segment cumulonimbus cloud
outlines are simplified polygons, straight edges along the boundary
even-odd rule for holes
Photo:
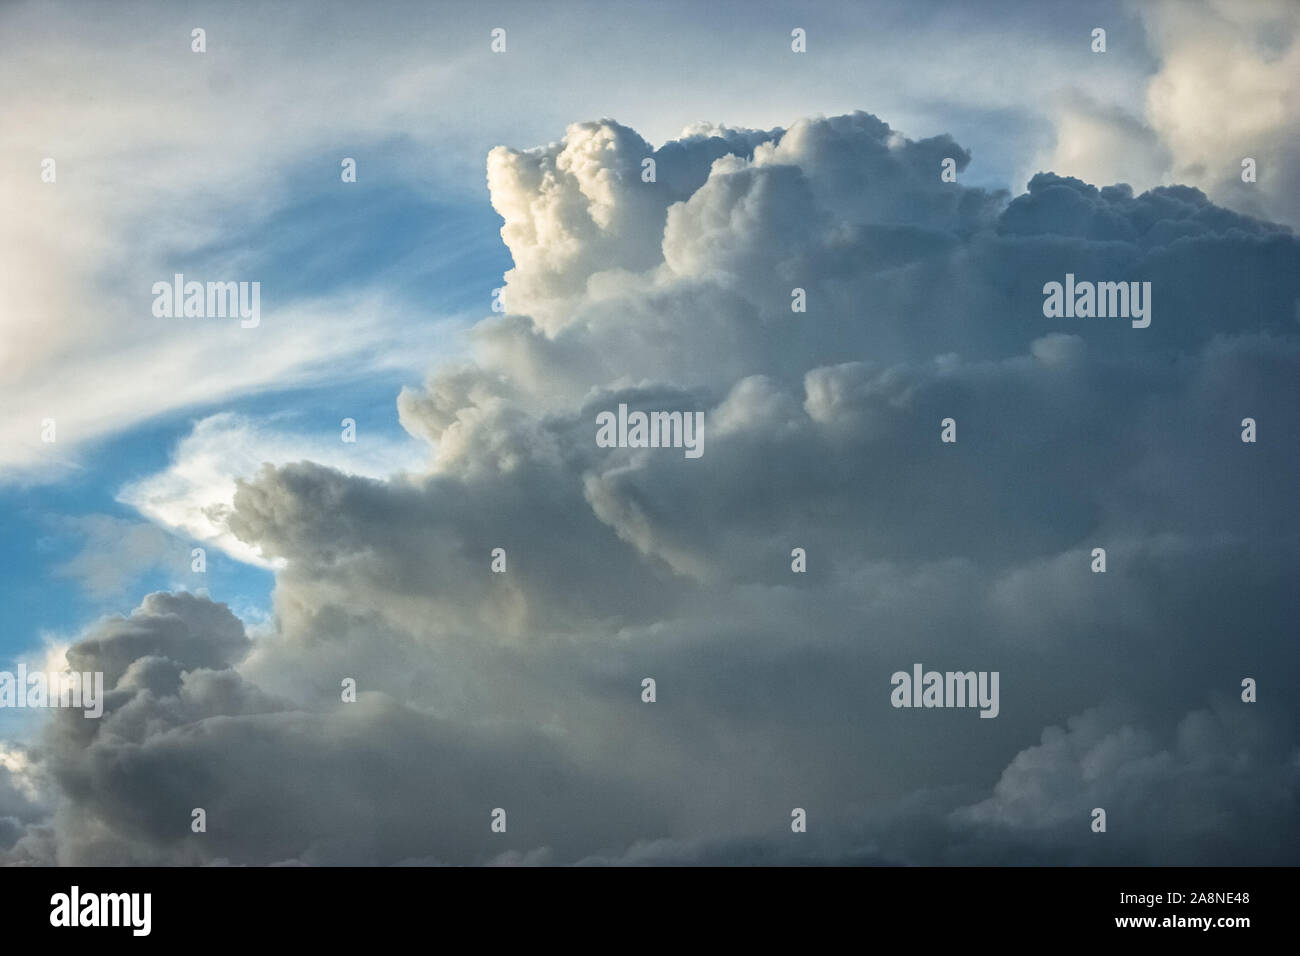
[[[1288,229],[1222,209],[1191,187],[1135,192],[1044,172],[1017,198],[941,180],[944,159],[963,170],[971,157],[947,136],[914,142],[860,112],[762,132],[702,126],[657,149],[612,120],[572,125],[561,141],[535,150],[493,150],[487,178],[514,262],[502,296],[508,310],[477,325],[472,355],[398,398],[403,424],[436,450],[429,470],[381,481],[306,462],[268,467],[237,490],[226,526],[246,546],[278,561],[274,634],[252,642],[221,605],[182,595],[152,595],[129,617],[99,623],[68,654],[113,675],[102,723],[59,714],[40,753],[51,817],[15,828],[10,860],[76,862],[629,862],[836,859],[865,862],[1294,862],[1294,822],[1297,707],[1269,678],[1295,669],[1293,569],[1299,544],[1290,482],[1298,462],[1300,244]],[[1001,672],[1001,715],[891,708],[890,673],[912,666]],[[595,416],[616,406],[705,412],[706,453],[597,446]],[[1044,317],[1041,288],[1065,277],[1152,282],[1152,323]],[[1258,800],[1224,770],[1239,750]],[[1202,842],[1205,820],[1230,810],[1233,826]],[[1111,832],[1088,831],[1093,807],[1111,807]],[[809,811],[808,842],[789,830],[793,807]],[[1246,676],[1261,680],[1258,704],[1237,698]],[[208,832],[189,832],[190,808],[208,809]],[[1107,573],[1090,572],[1092,548],[1108,549]],[[1240,441],[1242,418],[1258,420],[1259,441]],[[510,814],[505,835],[488,829],[496,807]],[[807,573],[790,572],[794,547],[807,550]],[[362,691],[355,705],[339,699],[345,677]],[[940,442],[940,421],[952,417],[959,441]],[[1176,787],[1178,813],[1151,812]],[[656,679],[657,701],[641,702],[643,678]],[[494,547],[507,553],[506,573],[489,569]]]

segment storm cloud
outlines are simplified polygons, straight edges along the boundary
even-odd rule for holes
[[[475,326],[472,352],[396,399],[405,429],[430,445],[428,469],[381,481],[306,461],[266,468],[236,491],[224,530],[278,565],[272,630],[253,640],[224,605],[186,594],[150,594],[130,616],[98,622],[66,652],[78,670],[104,670],[109,692],[101,722],[59,712],[30,759],[48,815],[41,819],[0,779],[11,861],[78,863],[753,863],[1295,863],[1300,796],[1294,570],[1300,547],[1294,496],[1300,414],[1300,243],[1288,228],[1230,211],[1183,185],[1141,192],[1043,171],[1016,197],[941,180],[943,160],[964,171],[972,157],[948,135],[914,141],[863,112],[761,131],[699,125],[658,148],[612,120],[574,124],[552,145],[489,154],[487,180],[514,265],[504,278],[504,309]],[[890,674],[918,662],[930,669],[1001,672],[1001,714],[891,707]],[[596,446],[596,414],[619,407],[705,413],[705,453]],[[1043,285],[1065,277],[1152,284],[1152,322],[1043,316]],[[791,833],[791,809],[807,810],[808,833]],[[1244,677],[1259,681],[1257,704],[1239,699]],[[1089,831],[1093,808],[1107,809],[1107,833]],[[791,549],[806,549],[807,573],[791,573]],[[494,808],[507,810],[507,833],[488,829]],[[207,833],[189,831],[195,807],[207,810]],[[1240,440],[1245,417],[1257,420],[1258,442]],[[1090,570],[1096,547],[1107,549],[1106,574]],[[494,547],[507,553],[506,573],[489,569]],[[340,700],[343,679],[357,681],[357,702]],[[945,418],[956,420],[957,442],[939,440]],[[640,700],[645,677],[656,680],[657,701]]]

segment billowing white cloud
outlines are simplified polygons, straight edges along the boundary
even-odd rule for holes
[[[203,509],[215,470],[184,464],[226,454],[231,422],[210,423],[161,486],[174,524],[229,536],[266,561],[279,559],[272,634],[252,643],[224,606],[185,595],[151,594],[129,618],[100,621],[67,651],[69,660],[112,671],[113,687],[102,724],[59,713],[42,753],[63,801],[50,820],[23,826],[9,858],[71,862],[742,862],[759,858],[861,862],[1294,862],[1294,845],[1264,835],[1294,830],[1297,706],[1270,678],[1294,671],[1295,466],[1300,354],[1292,305],[1300,292],[1300,243],[1288,230],[1227,211],[1185,185],[1145,192],[1041,174],[1015,199],[939,180],[939,158],[967,155],[947,136],[913,141],[861,112],[762,132],[700,128],[655,150],[661,181],[641,181],[639,135],[610,121],[573,125],[562,141],[530,152],[494,151],[488,174],[516,267],[506,276],[506,314],[481,321],[464,360],[436,365],[427,385],[399,396],[403,424],[434,447],[429,466],[383,480],[322,460],[286,460],[237,482],[228,510]],[[890,674],[918,662],[935,669],[1000,672],[1000,715],[891,707]],[[1041,286],[1066,275],[1153,283],[1152,321],[1044,318]],[[596,414],[618,406],[705,413],[705,454],[596,445]],[[1114,806],[1106,837],[1085,846],[1091,805]],[[805,844],[788,829],[793,806],[815,821]],[[188,807],[209,808],[208,834],[188,833]],[[1214,840],[1202,840],[1204,814],[1235,821]],[[1244,676],[1261,680],[1258,704],[1237,697]],[[1260,442],[1240,442],[1241,418],[1258,419]],[[492,808],[508,809],[508,834],[489,832]],[[1107,574],[1089,571],[1096,546],[1108,549]],[[938,440],[944,417],[957,420],[957,444]],[[807,549],[808,572],[791,573],[792,548]],[[1224,776],[1237,753],[1250,788]],[[357,680],[358,703],[340,701],[343,678]],[[657,680],[657,702],[640,701],[643,678]],[[807,311],[791,311],[791,287],[806,291]],[[490,570],[493,548],[506,550],[506,573]],[[1176,787],[1178,813],[1154,809]]]
[[[1289,185],[1295,178],[1295,8],[1286,2],[1106,5],[1094,13],[1111,27],[1112,53],[1087,53],[1090,23],[1025,3],[1015,17],[991,18],[957,7],[941,17],[920,16],[908,2],[808,10],[809,54],[790,54],[788,16],[737,4],[724,44],[695,21],[696,5],[684,2],[549,20],[508,4],[474,4],[475,16],[448,19],[445,6],[395,2],[381,19],[352,4],[284,4],[217,15],[191,5],[122,4],[84,30],[85,3],[30,0],[0,10],[0,81],[10,93],[10,119],[0,131],[0,257],[7,263],[6,309],[0,317],[0,476],[51,481],[80,466],[92,442],[177,410],[211,406],[237,396],[401,366],[446,345],[426,311],[381,295],[379,273],[361,288],[324,296],[288,289],[292,276],[266,276],[301,205],[338,190],[338,160],[356,154],[363,181],[445,198],[481,200],[481,154],[496,142],[540,139],[576,114],[630,117],[647,140],[670,139],[685,117],[728,115],[751,126],[771,126],[818,109],[847,110],[867,100],[917,131],[954,128],[984,137],[981,164],[968,173],[1017,188],[1039,167],[1142,188],[1169,180],[1197,185],[1222,204],[1279,221],[1300,222]],[[570,133],[564,159],[494,155],[492,197],[512,226],[513,294],[545,329],[562,320],[558,291],[584,277],[570,268],[576,243],[637,271],[656,253],[656,235],[627,225],[693,194],[716,151],[699,150],[683,166],[661,155],[660,189],[611,198],[643,138],[595,126],[587,139]],[[266,322],[257,330],[152,319],[150,287],[180,270],[198,278],[196,261],[218,279],[265,280]],[[548,176],[527,216],[511,205],[509,177]],[[515,41],[506,57],[488,51],[488,22],[509,23]],[[190,32],[200,11],[211,22],[208,52],[190,52]],[[1260,161],[1260,182],[1249,188],[1234,179],[1246,154]],[[753,135],[701,122],[690,131],[704,140]],[[338,242],[337,228],[308,228],[305,248]],[[564,177],[583,183],[592,205],[569,205]],[[548,295],[557,316],[527,305],[534,284]],[[40,442],[40,422],[58,422],[59,444]],[[711,349],[725,352],[738,329],[721,327]],[[46,157],[59,164],[56,185],[39,179]],[[408,261],[380,271],[386,281],[417,268]],[[916,202],[911,188],[872,202]],[[1203,70],[1202,62],[1232,62],[1232,70]],[[835,182],[828,171],[811,180],[819,189]],[[693,63],[691,70],[663,69],[669,61]],[[709,214],[703,195],[689,214]],[[525,238],[533,226],[560,231]],[[596,158],[617,149],[619,165]],[[1049,158],[1019,171],[1027,156]]]
[[[415,443],[367,434],[363,423],[356,442],[341,441],[342,431],[305,434],[291,430],[275,420],[264,421],[231,413],[219,413],[196,422],[190,434],[179,442],[169,468],[123,487],[118,497],[160,526],[220,548],[223,552],[242,561],[264,567],[273,566],[258,549],[232,536],[226,525],[239,479],[252,479],[264,466],[309,460],[352,474],[381,479],[423,466],[428,450]],[[114,549],[88,548],[74,564],[77,569],[91,564],[102,574],[112,573],[101,566]]]
[[[1244,213],[1300,227],[1300,202],[1292,185],[1300,175],[1300,133],[1293,119],[1300,109],[1300,7],[1286,0],[1237,3],[1226,0],[1157,0],[1131,4],[1144,29],[1145,42],[1156,62],[1156,70],[1139,85],[1100,97],[1083,92],[1087,78],[1061,92],[1050,115],[1056,132],[1055,147],[1035,157],[1036,168],[1053,169],[1096,182],[1126,182],[1140,190],[1175,182],[1199,186],[1216,202]],[[1255,160],[1255,180],[1243,181],[1243,159]],[[1117,53],[1095,54],[1092,73]]]

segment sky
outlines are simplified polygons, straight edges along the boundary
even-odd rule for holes
[[[1288,2],[1071,3],[12,3],[0,8],[0,263],[0,597],[9,613],[0,666],[103,672],[105,714],[0,708],[0,859],[13,864],[1044,864],[1294,864],[1300,843],[1294,586],[1300,322],[1300,9]],[[999,713],[893,706],[891,676],[914,666],[1000,675]],[[261,321],[157,315],[152,287],[174,277],[260,283]],[[703,452],[602,445],[597,416],[619,408],[703,415]],[[1045,284],[1067,279],[1147,285],[1150,323],[1046,314]]]

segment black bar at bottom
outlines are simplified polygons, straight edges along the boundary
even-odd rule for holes
[[[424,929],[434,932],[431,941],[449,943],[465,934],[494,945],[512,937],[537,944],[586,941],[606,947],[639,940],[670,946],[715,938],[732,946],[751,939],[770,947],[786,940],[819,949],[835,934],[864,942],[905,934],[923,949],[940,940],[984,942],[1133,936],[1134,942],[1199,938],[1225,944],[1284,931],[1292,920],[1295,876],[1293,868],[943,868],[697,868],[597,870],[544,868],[211,868],[193,869],[61,868],[0,870],[0,897],[8,940],[31,936],[125,943],[229,942],[401,942]]]

